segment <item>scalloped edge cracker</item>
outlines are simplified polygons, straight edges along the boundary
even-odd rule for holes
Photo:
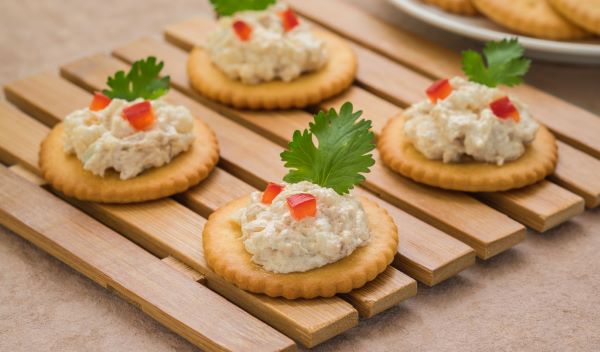
[[[43,177],[56,189],[66,195],[80,200],[107,203],[130,203],[147,201],[167,197],[177,193],[183,192],[206,178],[216,165],[219,157],[219,150],[215,133],[204,123],[195,117],[194,122],[194,132],[196,136],[194,143],[189,150],[178,155],[167,164],[160,167],[146,170],[134,178],[122,181],[114,170],[107,170],[104,177],[98,176],[84,169],[80,160],[73,154],[65,154],[63,141],[64,127],[63,122],[56,125],[42,143],[39,156],[39,164]]]
[[[334,35],[319,31],[315,31],[316,35],[326,40],[329,60],[326,66],[317,71],[304,74],[290,82],[284,82],[280,80],[265,82],[255,85],[248,85],[236,80],[230,79],[213,64],[207,52],[199,47],[195,47],[191,52],[188,59],[187,68],[188,75],[191,85],[196,91],[210,99],[241,109],[264,109],[268,110],[300,108],[316,104],[340,93],[352,84],[357,70],[357,61],[356,56],[350,46],[342,39]]]
[[[367,245],[358,248],[348,256],[336,262],[306,272],[279,274],[267,271],[251,261],[251,254],[247,252],[241,239],[241,230],[239,225],[232,217],[236,211],[250,202],[250,195],[231,202],[210,215],[203,232],[203,244],[206,261],[210,268],[225,279],[240,288],[251,292],[265,294],[272,297],[284,297],[288,299],[324,297],[331,297],[338,293],[346,293],[363,286],[385,270],[392,261],[397,251],[398,237],[396,225],[386,211],[373,202],[363,197],[359,197],[368,218],[371,237]]]
[[[557,148],[554,136],[547,129],[541,125],[533,142],[527,148],[524,154],[518,159],[508,162],[501,166],[495,164],[480,162],[443,163],[442,161],[428,159],[415,148],[412,143],[404,134],[404,118],[402,113],[388,121],[381,134],[378,143],[378,148],[382,162],[392,170],[417,182],[445,189],[472,192],[490,192],[503,191],[523,187],[538,182],[554,171],[557,160]]]

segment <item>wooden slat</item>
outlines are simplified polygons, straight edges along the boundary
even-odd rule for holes
[[[584,198],[587,207],[592,208],[596,207],[600,205],[600,159],[597,159],[574,148],[569,145],[559,141],[558,143],[559,157],[559,162],[554,174],[550,176],[550,180],[578,194]]]
[[[41,124],[31,119],[21,119],[22,113],[12,106],[5,103],[0,104],[0,131],[9,139],[0,144],[0,157],[3,162],[7,164],[20,164],[34,173],[38,172],[37,166],[38,164],[39,142],[48,134],[48,129]],[[28,131],[28,134],[20,135],[22,130]],[[28,166],[33,164],[35,167]]]
[[[237,350],[242,351],[250,349],[279,351],[295,349],[293,342],[257,319],[231,304],[217,294],[186,277],[116,233],[38,187],[14,174],[0,165],[0,223],[17,233],[104,287],[112,289],[133,303],[146,313],[199,347],[209,350]]]
[[[402,292],[402,300],[412,297],[417,294],[417,285],[415,281],[399,271],[389,267],[385,271],[378,276],[372,281],[373,285],[365,286],[360,290],[352,295],[344,294],[343,296],[351,302],[356,303],[355,307],[358,309],[362,317],[371,317],[397,304],[398,298],[398,293],[397,286],[409,288]]]
[[[15,165],[9,166],[9,170],[15,174],[35,185],[41,186],[46,184],[46,181],[19,163]],[[0,160],[4,161],[2,157],[0,157]]]
[[[583,199],[553,183],[545,180],[531,186],[506,192],[486,193],[477,194],[479,198],[512,217],[518,219],[527,219],[527,224],[536,231],[543,232],[556,226],[581,213],[585,210],[585,204]]]
[[[131,205],[103,205],[67,199],[71,202],[161,258],[170,255],[185,263],[206,277],[208,286],[244,309],[306,346],[313,346],[344,331],[358,323],[358,313],[349,304],[338,298],[295,301],[273,299],[263,295],[255,295],[236,288],[212,272],[208,267],[204,259],[201,242],[201,231],[206,219],[170,199],[166,199]],[[27,129],[19,129],[6,134],[0,129],[0,145],[9,145],[29,133]],[[36,129],[50,129],[20,113],[17,117],[0,114],[0,120],[12,118],[13,123],[21,123],[21,120],[32,120],[25,125],[32,127],[37,123]],[[59,99],[67,99],[72,94],[90,94],[79,90],[71,91],[62,89],[53,89],[54,95],[49,98],[49,102]],[[55,123],[65,115],[54,115],[43,107],[49,104],[40,103],[34,108],[46,116],[46,121]],[[36,95],[35,88],[28,89],[26,94],[22,96],[19,83],[12,85],[11,96],[19,96],[23,97],[19,101],[43,101],[35,99],[24,99],[27,94]],[[38,151],[39,142],[24,146],[16,152],[28,156],[32,150]],[[54,74],[40,74],[30,80],[61,81]],[[38,165],[28,164],[28,169],[36,169]],[[16,157],[25,162],[26,158]],[[53,87],[50,83],[46,87]],[[66,109],[62,107],[56,110]]]
[[[204,276],[190,267],[175,258],[171,256],[169,256],[162,259],[162,261],[171,267],[180,272],[186,276],[194,281],[204,284],[207,282]]]
[[[438,283],[455,274],[474,262],[471,249],[428,225],[411,217],[415,221],[409,221],[411,225],[402,236],[396,263],[397,267],[424,283],[431,285]],[[271,129],[258,131],[261,135],[273,137],[275,141],[281,145],[287,144],[287,139],[294,129],[305,128],[312,117],[301,111],[276,112],[267,115],[253,112],[234,112],[221,106],[221,110],[237,121],[246,121],[241,123],[249,128],[260,126],[278,126]],[[152,54],[157,55],[165,60],[165,69],[171,76],[172,82],[180,88],[185,90],[185,72],[179,65],[185,58],[185,53],[164,43],[142,39],[115,51],[125,60]],[[390,206],[395,209],[397,223],[410,217],[395,208]],[[85,70],[89,63],[72,64],[70,70]],[[423,241],[423,236],[428,237],[434,250],[428,249],[419,244]],[[92,58],[98,61],[96,66],[102,66],[106,59]],[[280,134],[282,130],[289,130],[289,134],[285,135]]]
[[[436,189],[418,184],[391,172],[379,162],[372,169],[364,185],[387,201],[447,232],[475,249],[480,258],[488,258],[509,248],[523,240],[525,233],[523,226],[466,195]],[[159,53],[170,64],[165,64],[165,71],[170,75],[175,86],[195,98],[202,99],[189,88],[185,74],[185,54],[158,42],[154,42],[150,45],[143,46],[155,54]],[[260,125],[251,125],[251,120],[245,120],[249,127],[262,134],[265,129],[273,134],[280,130],[280,126],[275,123],[284,119],[281,114],[277,112],[278,120]],[[202,35],[187,27],[206,21],[196,18],[194,22],[188,21],[184,23],[186,27],[182,29],[180,38],[189,38],[196,32],[195,40]],[[116,55],[130,61],[142,56],[142,51],[134,53],[126,48],[115,50]],[[180,27],[170,26],[170,37],[179,35]],[[451,213],[446,210],[447,204],[454,203],[461,205]],[[281,168],[271,179],[279,178],[285,173]],[[236,115],[238,119],[245,119],[246,113]],[[277,151],[272,154],[274,159],[278,158]],[[264,119],[271,115],[263,112]],[[303,112],[294,112],[295,117]],[[375,151],[376,160],[379,156]]]
[[[437,45],[430,41],[389,24],[344,1],[338,0],[323,1],[315,0],[292,0],[289,1],[298,12],[363,45],[387,56],[415,70],[434,78],[443,78],[461,74],[460,56],[455,52]],[[530,105],[530,109],[534,116],[547,126],[564,141],[600,159],[600,120],[594,114],[528,85],[522,85],[511,89]]]

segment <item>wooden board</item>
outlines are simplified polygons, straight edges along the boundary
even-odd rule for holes
[[[258,350],[282,351],[295,349],[291,340],[228,302],[222,297],[187,277],[126,239],[45,191],[14,174],[0,165],[0,223],[22,236],[104,287],[108,288],[121,295],[146,313],[198,346],[210,350],[246,350],[252,346]]]
[[[227,140],[229,150],[222,147],[221,154],[224,164],[235,172],[241,177],[246,177],[246,181],[263,187],[266,179],[250,175],[245,171],[252,172],[256,170],[269,170],[273,160],[278,160],[281,148],[254,134],[234,124],[213,112],[208,110],[197,103],[175,92],[170,92],[169,98],[176,102],[187,106],[198,112],[198,116],[203,116],[216,131],[228,131],[220,139]],[[418,246],[400,247],[402,259],[396,262],[405,265],[411,265],[408,269],[402,266],[403,271],[418,274],[423,273],[424,275],[415,277],[430,285],[440,282],[455,270],[461,270],[473,263],[472,250],[460,242],[448,238],[439,231],[431,231],[426,224],[412,230],[409,226],[400,238],[408,238],[411,243],[423,242],[419,237],[421,231],[425,231],[432,237],[443,236],[440,240],[434,240],[436,244],[433,248],[438,248],[443,250],[434,252]],[[104,79],[109,72],[125,67],[122,63],[102,55],[88,57],[62,67],[63,75],[83,86],[90,90],[97,89],[103,85]],[[284,171],[281,166],[275,171],[271,171],[271,180],[280,179]],[[247,163],[242,170],[236,163],[236,155],[244,155],[244,159]],[[246,155],[247,145],[251,145],[256,152],[251,155]],[[424,263],[419,261],[412,266],[413,259],[429,259]],[[230,134],[241,137],[237,138],[231,138]],[[90,67],[96,69],[91,72]]]
[[[400,63],[413,70],[433,78],[445,78],[461,74],[460,56],[454,52],[437,45],[430,41],[389,24],[342,0],[321,1],[317,0],[292,0],[288,2],[301,14],[351,39]],[[597,116],[585,110],[528,85],[523,85],[510,89],[530,105],[532,114],[547,126],[562,140],[600,159],[600,122]]]
[[[444,191],[421,185],[392,173],[377,162],[367,177],[365,187],[372,190],[383,199],[418,217],[422,218],[474,248],[479,257],[486,259],[513,246],[523,240],[525,231],[523,226],[466,195],[458,193]],[[194,93],[187,84],[183,63],[187,60],[185,53],[156,42],[135,44],[135,48],[146,49],[133,52],[127,47],[115,51],[117,56],[128,61],[135,60],[148,54],[149,49],[165,60],[165,72],[170,75],[174,86],[198,100],[204,102],[203,98]],[[266,148],[264,141],[261,146],[255,145],[257,153],[246,157],[249,170],[261,163],[266,163],[262,168],[270,169],[265,160],[279,160],[280,148]],[[263,135],[265,130],[273,134],[280,130],[273,120],[260,125],[252,125],[248,119],[244,125]],[[308,113],[298,111],[285,114],[276,111],[277,121],[290,120],[302,115],[307,122],[310,117]],[[239,113],[221,106],[220,111],[229,110],[223,114],[229,117],[233,114],[237,114],[235,121],[243,120],[247,113]],[[269,174],[267,180],[280,179],[286,171],[282,168]],[[449,202],[460,204],[456,211],[449,213],[444,209]],[[263,121],[270,117],[271,113],[254,111],[253,116],[262,115]],[[258,160],[252,160],[256,154],[273,156],[269,158],[262,157]],[[81,63],[82,71],[91,65],[88,63]],[[471,214],[477,214],[478,219],[487,219],[483,221],[476,220]],[[375,158],[378,159],[378,153],[374,152]],[[176,32],[171,26],[171,33]],[[191,30],[187,29],[188,37]],[[68,72],[62,72],[69,76]],[[85,86],[86,82],[80,82]]]
[[[206,219],[170,199],[166,199],[134,205],[101,205],[67,199],[71,202],[159,257],[173,256],[205,276],[209,287],[292,338],[309,347],[322,342],[350,328],[358,323],[358,313],[352,306],[338,298],[293,301],[272,299],[266,296],[247,293],[227,283],[208,268],[203,256],[201,242],[201,229]],[[50,131],[47,127],[0,102],[0,121],[10,120],[14,124],[20,124],[38,130]],[[27,156],[38,150],[40,141],[29,144],[23,144],[13,157],[30,169],[37,169],[37,164],[27,164]],[[14,144],[28,134],[28,129],[16,129],[5,135],[0,128],[0,146]],[[412,291],[412,283],[408,282],[396,294],[401,297]],[[60,82],[59,78],[50,74],[41,74],[35,79],[53,79]],[[361,307],[369,307],[377,298],[370,297]],[[58,121],[58,117],[46,113],[46,121]],[[13,111],[12,115],[2,114],[6,110]],[[38,112],[45,111],[41,106],[36,106]],[[61,95],[60,90],[53,90],[54,94]],[[382,293],[381,300],[386,299],[387,295]],[[356,301],[361,301],[361,294]],[[89,94],[82,91],[79,94]],[[24,97],[21,101],[29,100]],[[71,94],[75,91],[66,91]]]
[[[528,190],[518,190],[514,196],[511,192],[496,193],[492,196],[484,196],[478,197],[491,206],[501,210],[516,220],[538,231],[545,231],[583,212],[583,198],[558,187],[534,187]],[[368,86],[375,85],[375,89],[386,96],[393,97],[397,94],[401,94],[400,100],[405,106],[423,99],[423,91],[431,84],[431,80],[399,65],[390,60],[357,45],[353,45],[359,59],[358,81]],[[373,121],[374,131],[378,134],[388,119],[402,112],[400,106],[394,105],[397,101],[389,102],[357,86],[353,86],[349,91],[321,104],[323,108],[339,108],[343,102],[351,101],[357,109],[365,110],[365,116]],[[186,48],[196,45],[205,40],[206,33],[213,29],[215,21],[199,17],[169,27],[167,37]],[[271,119],[266,124],[264,120],[272,114],[252,113],[252,120],[246,120],[247,124],[258,123],[257,129],[264,125],[272,133],[279,134],[277,140],[281,141],[286,136],[290,136],[300,120],[307,125],[312,116],[296,112],[291,116],[277,116],[277,120]],[[114,51],[117,56],[129,61],[143,56],[151,51],[161,53],[176,67],[185,67],[185,60],[175,66],[177,56],[167,49],[161,50],[160,43],[149,41],[138,41]],[[544,200],[550,198],[555,190],[560,192],[559,202],[550,204]],[[182,79],[185,73],[181,73],[175,76]],[[240,117],[244,121],[247,117],[242,113]],[[259,120],[262,114],[263,120]]]

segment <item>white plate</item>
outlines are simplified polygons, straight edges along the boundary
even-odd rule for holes
[[[441,28],[451,32],[482,41],[499,40],[508,37],[518,37],[520,42],[528,51],[529,56],[551,61],[600,65],[600,40],[570,41],[556,41],[540,39],[519,35],[507,31],[484,17],[473,17],[456,15],[445,12],[433,6],[425,4],[418,0],[388,0],[393,4],[411,16],[419,19],[433,26]]]

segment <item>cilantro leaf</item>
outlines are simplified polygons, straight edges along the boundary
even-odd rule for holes
[[[163,95],[168,91],[170,83],[170,76],[160,78],[159,75],[164,65],[162,61],[157,64],[155,57],[150,56],[146,59],[139,60],[133,63],[130,70],[126,75],[124,71],[118,71],[113,76],[108,78],[107,84],[111,89],[104,90],[103,93],[111,99],[118,98],[130,101],[140,98],[150,100],[155,99]]]
[[[484,62],[482,55],[476,51],[470,50],[462,52],[462,65],[463,71],[471,81],[483,84],[491,87],[495,87],[500,84],[511,86],[522,83],[522,78],[529,69],[532,60],[522,58],[524,50],[516,38],[512,39],[504,39],[498,42],[491,41],[487,43],[483,51],[487,64],[487,68]]]
[[[371,121],[364,119],[357,121],[363,111],[353,112],[353,105],[347,101],[341,108],[338,114],[333,108],[326,112],[321,110],[309,125],[309,129],[302,131],[296,130],[287,150],[281,153],[281,157],[289,171],[283,180],[287,182],[294,183],[302,181],[309,181],[318,185],[331,188],[340,194],[348,193],[352,187],[366,179],[361,173],[368,173],[369,169],[375,162],[370,153],[375,147],[374,140],[374,134],[370,131]],[[318,147],[313,143],[313,134],[318,142]]]
[[[237,12],[241,11],[250,10],[262,10],[266,9],[269,5],[274,4],[277,0],[210,0],[213,7],[219,16],[230,16]]]

